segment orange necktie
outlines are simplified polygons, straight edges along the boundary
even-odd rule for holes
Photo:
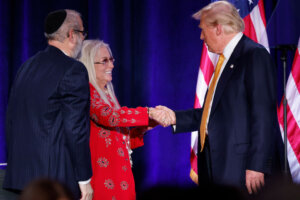
[[[207,125],[207,120],[209,112],[210,105],[212,100],[212,97],[214,93],[216,85],[221,69],[221,67],[225,58],[223,54],[222,53],[219,57],[219,59],[217,65],[215,69],[214,76],[210,86],[209,87],[207,95],[205,100],[204,109],[202,114],[202,118],[200,128],[200,135],[201,147],[201,151],[199,152],[202,152],[204,147],[206,133]]]

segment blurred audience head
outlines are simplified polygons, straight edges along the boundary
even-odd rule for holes
[[[204,185],[200,187],[188,188],[184,188],[165,186],[155,187],[142,193],[140,197],[137,199],[144,200],[172,200],[193,199],[204,199],[202,200],[211,199],[222,199],[239,200],[243,200],[247,198],[246,194],[242,191],[234,187],[215,185],[212,184],[208,185]]]
[[[47,179],[40,179],[33,181],[27,186],[25,188],[21,194],[20,199],[21,200],[74,200],[74,198],[71,192],[70,192],[68,188],[56,181]]]
[[[292,182],[292,181],[284,179],[281,178],[281,179],[272,180],[272,183],[269,183],[263,190],[255,199],[256,200],[300,200],[300,185]]]

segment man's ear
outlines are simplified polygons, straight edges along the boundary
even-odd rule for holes
[[[73,29],[70,29],[68,32],[68,38],[70,42],[75,43],[75,34],[74,36],[75,33]]]
[[[216,27],[216,33],[217,35],[221,35],[223,32],[223,26],[220,24],[219,23]]]

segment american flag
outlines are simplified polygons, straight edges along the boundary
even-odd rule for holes
[[[235,5],[244,21],[245,25],[245,29],[244,34],[253,40],[261,44],[269,51],[269,47],[266,29],[266,24],[263,0],[227,0]],[[200,108],[203,106],[205,95],[217,61],[218,56],[208,51],[204,43],[203,46],[200,64],[200,69],[198,75],[194,108]],[[193,181],[197,183],[198,182],[197,167],[197,158],[198,140],[199,134],[197,130],[191,134],[191,167],[190,176]],[[297,87],[300,88],[300,85]]]
[[[300,39],[299,37],[298,47],[296,51],[292,67],[288,79],[286,86],[287,112],[287,153],[288,161],[292,177],[294,182],[300,183]],[[282,135],[283,138],[283,129],[284,125],[283,118],[283,104],[282,102],[278,110],[278,117]]]

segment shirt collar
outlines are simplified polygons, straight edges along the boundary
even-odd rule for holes
[[[66,56],[69,56],[65,51],[61,50]]]
[[[230,41],[226,46],[224,49],[223,54],[226,59],[230,58],[231,55],[236,46],[240,40],[242,38],[243,34],[244,33],[240,32],[236,34]]]

